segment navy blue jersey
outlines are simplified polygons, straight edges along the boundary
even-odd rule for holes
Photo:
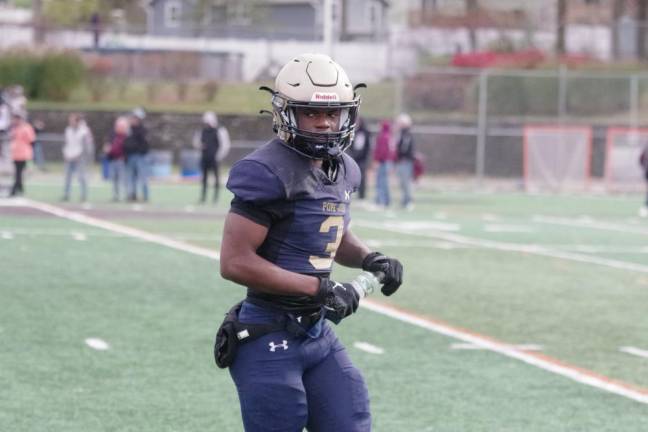
[[[297,273],[317,275],[329,275],[334,256],[350,221],[349,207],[351,194],[356,191],[360,181],[360,170],[351,157],[345,154],[339,159],[337,176],[331,180],[322,169],[313,166],[312,160],[300,155],[286,146],[278,138],[271,141],[236,163],[230,171],[227,187],[234,195],[230,210],[268,228],[267,237],[257,251],[260,256],[282,268]],[[272,302],[286,309],[306,309],[314,307],[309,297],[280,296],[261,293],[248,289],[248,296]]]

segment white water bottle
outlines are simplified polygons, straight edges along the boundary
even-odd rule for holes
[[[375,290],[381,286],[382,273],[374,274],[366,271],[361,273],[349,283],[354,287],[360,298],[365,298]]]

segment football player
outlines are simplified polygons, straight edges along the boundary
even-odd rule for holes
[[[277,137],[236,163],[230,171],[227,187],[234,195],[225,223],[221,247],[221,276],[247,287],[247,297],[238,310],[238,322],[280,326],[240,346],[229,368],[238,392],[245,431],[258,431],[369,431],[371,427],[368,393],[364,380],[326,320],[336,323],[356,312],[360,299],[358,293],[349,283],[340,283],[329,279],[333,262],[383,275],[382,293],[392,295],[402,283],[402,265],[398,260],[370,250],[349,228],[351,195],[360,183],[359,167],[345,151],[352,141],[361,100],[343,69],[326,55],[304,54],[289,61],[276,76],[275,89],[270,89],[274,131]],[[247,330],[237,334],[239,339],[248,335]]]

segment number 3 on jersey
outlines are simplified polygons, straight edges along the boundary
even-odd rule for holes
[[[344,220],[343,216],[330,216],[324,220],[320,227],[319,233],[329,233],[334,227],[336,230],[336,236],[334,241],[326,244],[325,252],[329,256],[320,256],[312,255],[309,257],[309,261],[314,268],[318,270],[328,270],[331,266],[337,250],[341,242],[344,232]]]

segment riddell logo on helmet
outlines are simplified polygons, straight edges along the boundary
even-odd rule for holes
[[[339,101],[339,97],[338,97],[337,93],[321,93],[317,92],[313,94],[311,101],[329,102],[332,101]]]

